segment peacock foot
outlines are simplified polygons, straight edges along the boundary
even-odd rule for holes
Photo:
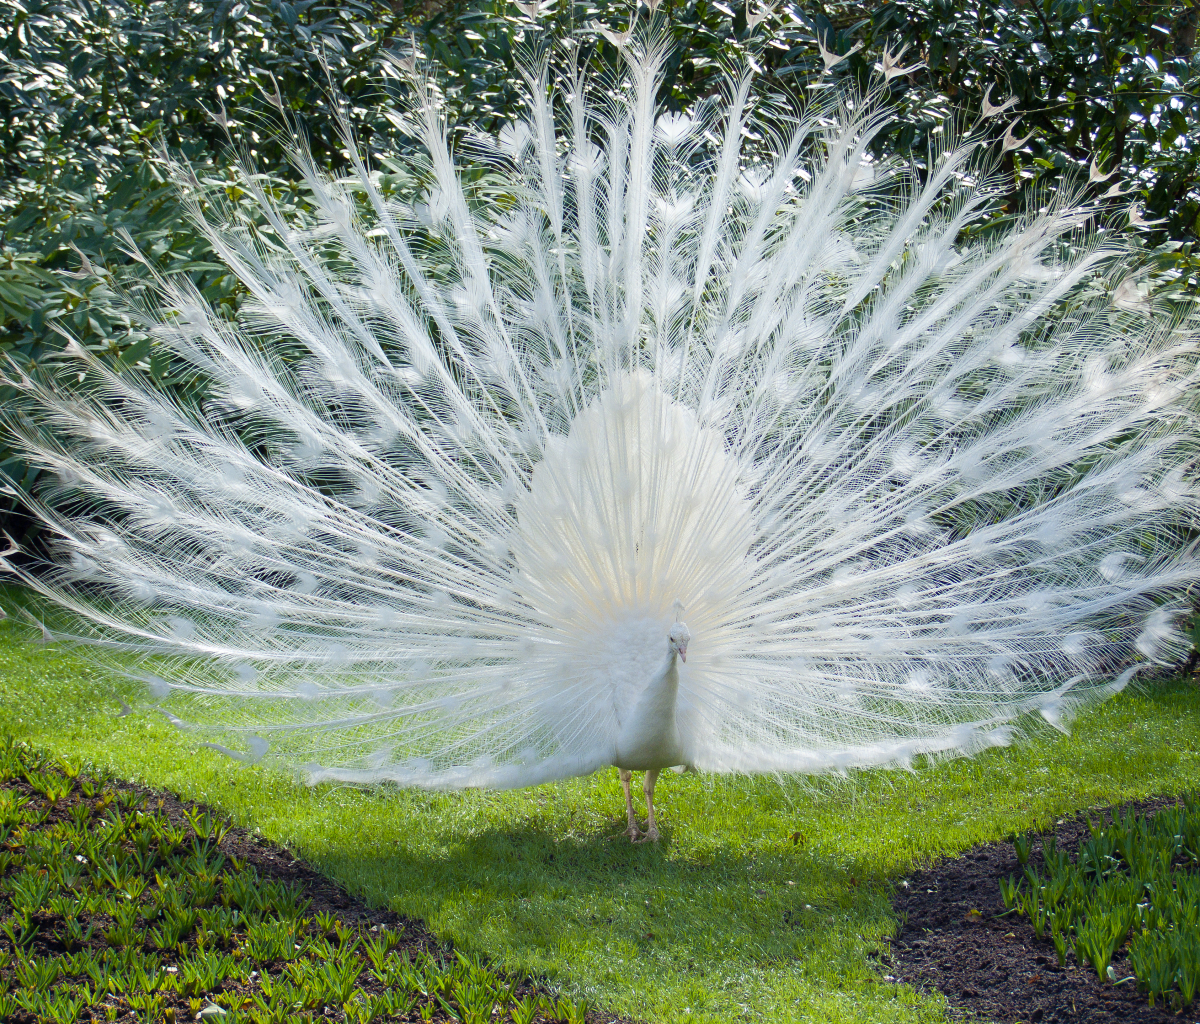
[[[643,834],[636,823],[631,823],[624,834],[630,837],[631,841],[635,843],[643,841]]]
[[[659,834],[656,827],[650,826],[647,831],[638,838],[633,838],[633,842],[638,843],[656,843],[659,839]]]

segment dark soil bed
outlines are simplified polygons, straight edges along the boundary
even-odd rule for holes
[[[1001,1022],[1031,1022],[1035,1024],[1121,1022],[1125,1024],[1158,1024],[1200,1021],[1200,999],[1177,1015],[1160,1003],[1150,1009],[1146,995],[1137,991],[1133,980],[1120,985],[1100,982],[1090,965],[1079,965],[1072,951],[1061,969],[1049,937],[1038,939],[1028,919],[1005,913],[999,889],[999,879],[1021,875],[1012,843],[982,845],[953,860],[946,860],[910,878],[907,886],[898,888],[893,904],[903,923],[892,946],[889,970],[896,980],[921,988],[936,988],[945,995],[957,1019],[979,1016]],[[1173,798],[1095,809],[1061,820],[1052,832],[1060,849],[1073,853],[1089,833],[1087,818],[1108,820],[1128,807],[1145,814],[1176,803]],[[1132,975],[1124,949],[1112,958],[1118,980]],[[1042,836],[1034,840],[1030,864],[1041,864]]]

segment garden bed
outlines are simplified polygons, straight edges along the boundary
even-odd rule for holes
[[[1200,1018],[1200,998],[1178,1015],[1160,999],[1153,1009],[1133,979],[1117,985],[1100,981],[1091,964],[1080,964],[1072,950],[1061,968],[1050,937],[1038,937],[1028,919],[1006,909],[1001,896],[1000,880],[1023,875],[1012,842],[981,845],[958,858],[945,860],[901,883],[893,902],[902,922],[886,969],[896,980],[921,988],[936,988],[945,995],[956,1017],[976,1014],[1001,1022],[1031,1022],[1035,1024],[1125,1022],[1129,1024],[1160,1024]],[[1128,809],[1148,814],[1177,803],[1171,798],[1091,810],[1058,822],[1053,831],[1034,838],[1029,863],[1040,862],[1044,841],[1052,834],[1059,850],[1074,852],[1090,835],[1088,819],[1110,821]],[[1113,956],[1112,969],[1118,981],[1133,975],[1125,946]]]
[[[79,774],[76,766],[12,743],[0,745],[0,1018],[15,1024],[207,1020],[231,1024],[281,1024],[292,1021],[443,1021],[595,1024],[614,1020],[533,981],[499,972],[435,939],[421,923],[363,903],[287,851],[227,822],[198,805],[120,781]]]

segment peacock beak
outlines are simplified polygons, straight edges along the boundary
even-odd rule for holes
[[[682,661],[686,663],[687,657],[687,649],[686,645],[679,645],[677,648],[680,657]]]

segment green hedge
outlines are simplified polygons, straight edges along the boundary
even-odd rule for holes
[[[366,0],[56,0],[0,0],[0,350],[27,367],[53,359],[69,333],[89,349],[129,363],[153,357],[150,342],[129,319],[111,281],[138,287],[127,249],[134,245],[163,272],[191,274],[211,301],[235,314],[240,292],[188,219],[166,175],[161,146],[187,159],[206,183],[233,185],[232,157],[220,110],[242,152],[302,206],[277,129],[276,89],[289,114],[302,120],[317,159],[334,168],[343,160],[330,104],[340,102],[362,144],[379,154],[404,152],[407,140],[391,118],[379,57],[414,40],[438,68],[456,122],[491,129],[511,114],[516,94],[516,54],[538,34],[514,4],[475,1],[446,5],[424,20],[404,9]],[[845,2],[783,6],[755,25],[759,5],[662,0],[675,43],[664,102],[681,108],[712,92],[729,64],[748,60],[762,71],[762,82],[799,96],[853,79],[864,87],[877,77],[885,49],[917,67],[887,83],[890,122],[877,141],[878,154],[901,153],[917,165],[953,124],[973,121],[990,89],[993,103],[1015,95],[1018,135],[1033,134],[1004,164],[1013,188],[999,222],[1068,179],[1078,181],[1092,164],[1118,175],[1091,190],[1094,196],[1120,181],[1131,193],[1102,200],[1102,222],[1127,231],[1129,204],[1141,204],[1149,266],[1163,288],[1187,292],[1196,282],[1200,65],[1193,54],[1200,13],[1192,0],[1171,3],[925,0],[870,5]],[[599,6],[562,0],[542,14],[543,26],[581,39],[585,61],[612,63],[616,51],[588,28],[598,22],[625,28],[629,4]],[[1,449],[0,465],[29,488],[35,476]],[[817,41],[836,54],[851,54],[826,76]],[[83,259],[112,269],[113,277],[77,274]],[[5,527],[23,533],[13,501]]]

